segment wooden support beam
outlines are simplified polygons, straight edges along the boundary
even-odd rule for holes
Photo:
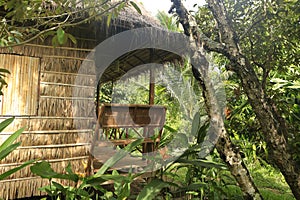
[[[149,88],[150,86],[149,91],[149,105],[154,105],[155,93],[155,81],[154,70],[150,69],[150,83]]]
[[[149,105],[154,105],[155,91],[155,73],[153,69],[151,67],[150,70],[150,77],[149,92]],[[154,62],[153,61],[154,53],[154,49],[150,49],[150,63]]]

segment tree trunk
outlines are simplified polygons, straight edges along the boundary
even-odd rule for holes
[[[269,157],[272,162],[279,168],[281,172],[284,176],[294,195],[296,199],[300,199],[300,171],[293,159],[288,147],[287,140],[287,136],[288,134],[285,121],[279,114],[275,106],[270,99],[267,98],[261,85],[258,80],[254,71],[250,66],[241,66],[238,71],[236,71],[242,81],[242,85],[248,97],[249,102],[253,109],[261,126],[262,130],[266,137],[265,138],[269,152]],[[245,65],[250,65],[247,60]],[[247,69],[247,73],[245,72]]]
[[[222,49],[215,49],[215,51],[224,55],[231,61],[231,70],[236,72],[241,81],[242,86],[248,97],[249,102],[253,109],[261,126],[266,139],[271,161],[280,169],[292,191],[296,199],[300,199],[300,172],[292,158],[292,155],[289,151],[287,141],[287,136],[288,134],[285,121],[281,116],[272,102],[267,96],[257,76],[248,59],[242,54],[238,44],[238,38],[232,28],[230,22],[227,17],[226,9],[222,0],[214,1],[216,0],[207,0],[208,6],[217,22],[222,38],[221,38],[224,44]],[[206,46],[208,50],[211,46],[208,44],[203,46]]]
[[[263,199],[254,183],[252,178],[242,159],[240,154],[231,141],[227,134],[226,130],[224,126],[223,115],[223,110],[221,110],[218,100],[215,95],[212,83],[209,78],[209,64],[205,59],[199,59],[203,57],[202,52],[201,53],[202,47],[198,45],[200,44],[198,39],[199,33],[194,30],[190,25],[190,23],[187,10],[185,9],[180,0],[171,0],[173,3],[171,10],[175,8],[181,24],[183,25],[185,34],[189,36],[194,36],[194,40],[191,40],[191,47],[193,50],[194,54],[192,58],[192,63],[195,65],[193,69],[194,74],[200,82],[202,89],[208,114],[210,118],[210,127],[212,128],[211,132],[219,136],[216,147],[220,155],[223,160],[227,165],[232,175],[234,176],[242,191],[245,199]]]
[[[193,66],[194,70],[193,71],[197,70],[196,74],[194,73],[200,81],[200,85],[203,92],[203,96],[205,100],[205,105],[207,109],[207,112],[210,118],[210,128],[208,131],[209,136],[214,134],[218,136],[218,139],[216,143],[216,148],[222,159],[226,164],[231,173],[235,178],[241,189],[242,190],[244,199],[263,199],[254,183],[252,178],[242,159],[240,154],[238,150],[229,138],[224,125],[224,119],[223,110],[220,104],[220,101],[217,96],[214,89],[215,81],[211,81],[211,78],[209,68],[209,63],[204,59],[200,59],[202,56],[200,50],[196,50],[202,48],[192,44],[191,45],[192,48],[194,45],[194,54],[191,59],[192,63],[197,65],[198,67]]]
[[[288,149],[287,138],[287,132],[286,123],[277,110],[275,106],[266,95],[261,83],[259,81],[256,74],[249,61],[241,52],[239,48],[237,35],[233,30],[230,22],[227,17],[226,9],[222,0],[207,0],[208,6],[217,22],[223,44],[212,41],[208,38],[196,26],[190,26],[190,19],[188,13],[179,0],[170,0],[174,3],[172,9],[176,9],[180,22],[183,26],[186,35],[192,36],[197,43],[202,45],[206,50],[213,51],[220,53],[227,57],[231,62],[231,67],[229,70],[236,72],[240,79],[243,87],[248,97],[251,106],[256,114],[257,118],[261,125],[263,133],[264,133],[272,162],[280,169],[296,198],[300,200],[300,172],[292,158],[292,156]],[[224,157],[228,156],[230,148],[230,140],[226,140],[226,134],[224,138],[220,137],[219,143],[217,144],[217,148],[221,155],[223,154]],[[232,174],[234,175],[241,186],[243,185],[236,174],[233,173],[234,169],[231,169]],[[222,148],[222,142],[226,147]],[[229,169],[231,166],[229,163]]]

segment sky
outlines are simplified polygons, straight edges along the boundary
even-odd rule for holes
[[[155,16],[156,15],[158,10],[168,12],[172,4],[171,5],[171,0],[139,0],[137,1],[143,3],[144,6],[146,10],[150,11],[153,16]],[[198,3],[198,5],[202,5],[204,2],[204,0],[185,0],[187,1],[183,1],[183,3],[186,7],[188,10],[192,10],[194,4]]]

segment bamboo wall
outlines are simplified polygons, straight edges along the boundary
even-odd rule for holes
[[[37,108],[38,86],[39,69],[40,63],[40,59],[34,57],[0,54],[0,66],[5,68],[9,70],[11,74],[7,74],[6,83],[7,81],[8,86],[2,89],[3,94],[2,97],[0,113],[2,115],[35,115]]]
[[[85,65],[90,66],[78,72],[82,63],[94,47],[95,42],[89,38],[88,40],[78,38],[77,45],[69,43],[64,47],[59,47],[53,48],[50,41],[37,41],[33,44],[15,47],[12,49],[0,49],[0,61],[1,67],[7,68],[13,72],[8,78],[9,85],[6,91],[10,89],[12,83],[15,87],[11,97],[3,99],[1,121],[7,118],[7,114],[17,116],[12,125],[11,125],[0,134],[0,142],[7,138],[10,134],[22,127],[27,128],[18,140],[22,142],[22,146],[13,152],[6,158],[0,162],[0,174],[29,160],[36,159],[41,159],[48,160],[55,171],[62,172],[69,162],[70,162],[75,172],[84,173],[84,167],[83,163],[87,161],[90,141],[95,121],[95,108],[94,103],[95,81],[95,73],[93,60],[86,60]],[[49,182],[33,175],[30,171],[29,166],[10,176],[7,180],[0,181],[0,198],[10,199],[35,196],[41,194],[38,188],[50,183]],[[32,80],[31,83],[24,87],[25,80]],[[26,105],[31,105],[29,111],[23,110]],[[14,101],[14,105],[6,105],[5,103]],[[24,94],[25,97],[19,97],[19,94]],[[37,72],[37,75],[30,73],[33,71]],[[17,73],[18,69],[23,73]],[[20,77],[13,77],[17,74]],[[14,84],[19,81],[17,86]]]

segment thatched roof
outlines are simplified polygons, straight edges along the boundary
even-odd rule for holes
[[[91,48],[91,43],[94,43],[95,47],[109,37],[117,34],[124,31],[138,28],[147,27],[154,27],[158,29],[163,29],[158,20],[151,16],[149,12],[139,2],[135,1],[135,2],[139,7],[142,13],[142,15],[136,11],[136,10],[133,6],[125,7],[119,14],[119,15],[113,18],[109,26],[107,26],[107,18],[103,16],[102,20],[96,20],[74,27],[70,27],[67,31],[74,35],[77,38],[83,39],[87,41],[86,47],[81,45],[81,48]],[[133,68],[140,65],[151,62],[158,63],[162,63],[174,60],[175,59],[181,59],[178,55],[158,49],[154,51],[154,56],[150,54],[150,49],[140,49],[135,51],[127,53],[121,56],[112,63],[107,69],[99,81],[106,82],[112,80],[117,80],[124,74]],[[4,16],[5,13],[2,7],[1,11],[0,16]],[[83,18],[87,14],[82,14],[81,14]],[[119,0],[112,0],[113,3]],[[39,43],[38,41],[33,43]],[[119,66],[121,62],[122,66]]]
[[[104,82],[116,80],[135,67],[145,64],[150,63],[161,63],[171,62],[175,60],[181,60],[181,57],[173,53],[160,49],[151,49],[147,48],[145,49],[138,49],[134,51],[129,52],[119,57],[110,64],[100,78],[100,82]],[[103,35],[109,36],[117,34],[124,31],[138,28],[149,27],[153,27],[157,29],[167,31],[167,30],[160,25],[159,21],[152,16],[143,6],[142,4],[136,2],[140,9],[141,9],[142,15],[136,11],[134,7],[127,7],[122,11],[119,14],[117,18],[113,19],[112,23],[108,29],[102,28],[99,33],[97,33],[98,36],[103,37]],[[107,25],[102,23],[107,21],[103,20],[102,22],[98,22],[98,25],[95,27],[102,27]],[[97,39],[99,43],[103,41],[102,37]],[[106,30],[106,34],[102,33]]]
[[[100,79],[100,82],[103,83],[109,81],[115,81],[122,77],[125,74],[131,70],[135,67],[149,63],[158,63],[162,64],[167,62],[171,62],[175,60],[181,60],[180,56],[177,55],[160,49],[155,49],[157,50],[151,51],[154,49],[140,49],[128,53],[123,55],[117,59],[105,70]],[[139,75],[137,74],[131,74],[134,75]]]

